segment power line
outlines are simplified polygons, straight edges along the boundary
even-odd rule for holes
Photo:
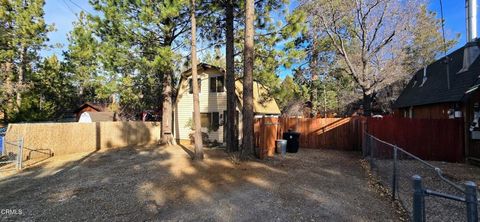
[[[62,0],[65,5],[70,12],[78,19],[79,19],[77,13],[75,12],[74,11],[67,3],[65,0]]]
[[[439,0],[440,3],[441,19],[442,36],[443,40],[443,47],[444,51],[446,68],[447,82],[447,88],[449,91],[450,87],[450,77],[449,62],[449,58],[447,54],[447,45],[445,35],[445,21],[443,11],[443,5],[442,0]]]
[[[447,53],[447,48],[445,34],[445,27],[444,29],[445,23],[444,25],[445,21],[443,11],[443,7],[442,0],[439,0],[440,4],[441,18],[441,25],[442,31],[443,43],[444,53],[446,57]]]
[[[85,9],[81,6],[76,3],[72,0],[69,0],[70,4],[71,3],[80,9],[90,14],[93,14],[91,12]]]

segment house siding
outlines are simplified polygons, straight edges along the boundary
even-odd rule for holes
[[[98,112],[97,110],[89,106],[86,106],[86,107],[76,113],[76,121],[78,122],[80,118],[81,115],[85,112]]]
[[[202,127],[202,132],[208,133],[210,140],[223,143],[224,128],[222,123],[224,118],[224,112],[227,108],[227,92],[210,92],[209,84],[210,84],[209,78],[224,75],[221,72],[211,69],[199,70],[199,77],[201,80],[201,90],[199,97],[200,113],[206,113],[217,112],[221,115],[220,122],[220,126],[217,131],[210,131],[206,128]],[[179,92],[176,103],[175,110],[175,138],[181,140],[189,140],[189,134],[191,133],[191,129],[187,125],[192,118],[193,114],[193,94],[189,94],[189,80],[191,77],[186,78],[188,79],[183,79],[179,86]]]
[[[454,103],[440,103],[436,104],[415,106],[412,107],[412,116],[411,118],[418,119],[449,119],[448,110],[454,108]],[[396,110],[395,111],[394,116],[399,117],[409,118],[410,107],[406,107],[404,108],[400,108]]]

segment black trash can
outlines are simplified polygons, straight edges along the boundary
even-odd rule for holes
[[[288,132],[283,133],[283,139],[287,140],[287,149],[286,151],[290,153],[297,153],[299,148],[299,141],[300,133],[289,130]]]

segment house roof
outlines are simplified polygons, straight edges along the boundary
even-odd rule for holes
[[[225,69],[222,68],[217,66],[212,65],[205,63],[199,63],[197,66],[197,70],[215,69],[221,72],[225,72]],[[182,78],[187,77],[189,77],[191,74],[191,68],[189,68],[189,69],[181,73]]]
[[[267,88],[258,82],[254,81],[254,86],[253,84],[254,92],[254,112],[258,114],[281,114],[280,110],[275,100],[270,96],[269,96]],[[236,92],[237,97],[240,105],[242,105],[243,99],[242,101],[243,85],[241,80],[236,80],[235,84]],[[225,70],[223,68],[211,65],[204,63],[198,63],[198,70],[207,69],[214,69],[224,74],[225,74]],[[189,70],[184,71],[181,76],[180,85],[184,79],[188,78],[191,74],[191,69],[187,69]]]
[[[106,105],[104,104],[100,104],[87,102],[84,103],[72,112],[76,113],[80,112],[82,110],[87,107],[91,107],[92,108],[98,112],[102,112],[102,111],[106,110]]]
[[[253,100],[254,112],[257,114],[281,114],[280,110],[274,98],[270,97],[268,93],[268,89],[264,86],[258,82],[254,81],[253,86]],[[241,106],[243,106],[243,101],[242,97],[243,91],[243,84],[241,80],[237,80],[235,83],[236,93]]]
[[[463,65],[464,46],[448,55],[449,61],[448,65],[449,71],[450,88],[448,88],[447,73],[447,65],[445,62],[445,56],[426,67],[426,81],[422,84],[424,77],[424,69],[417,71],[396,101],[393,107],[398,108],[448,102],[457,102],[461,101],[468,90],[477,83],[480,72],[480,59],[478,58],[474,61],[467,71],[459,73]]]

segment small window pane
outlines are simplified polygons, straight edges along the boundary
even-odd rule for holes
[[[224,92],[224,78],[223,76],[219,76],[218,78],[217,76],[217,81],[216,81],[217,83],[216,88],[217,92]]]
[[[192,80],[190,77],[189,82],[189,93],[192,94],[193,93]]]
[[[193,80],[191,77],[189,80],[189,93],[192,94],[193,94],[193,86],[192,88],[193,84]],[[197,81],[198,81],[199,90],[199,93],[201,93],[201,80],[199,77]]]
[[[213,130],[217,130],[219,128],[220,124],[219,112],[213,112],[212,115],[212,128]]]
[[[199,93],[201,93],[202,89],[201,91],[202,86],[201,88],[201,81],[202,83],[201,78],[198,78],[198,85]]]
[[[216,79],[215,77],[211,77],[210,80],[210,92],[216,92]]]

